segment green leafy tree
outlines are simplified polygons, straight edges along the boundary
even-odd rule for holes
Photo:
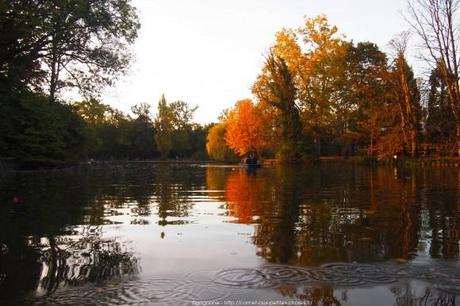
[[[193,115],[197,108],[198,107],[190,107],[186,102],[182,101],[176,101],[169,104],[169,107],[172,113],[173,125],[174,131],[172,137],[172,145],[173,149],[172,152],[175,157],[187,157],[191,156],[192,144],[193,124],[192,123]]]
[[[186,102],[178,101],[168,103],[163,94],[159,102],[156,116],[154,121],[155,131],[155,140],[157,147],[161,154],[162,158],[185,156],[190,156],[192,146],[191,145],[191,135],[193,131],[193,127],[192,123],[193,115],[197,107],[191,108]]]
[[[126,115],[106,104],[101,103],[100,101],[94,98],[73,103],[73,107],[78,114],[87,122],[90,129],[88,143],[90,144],[88,153],[89,157],[98,159],[129,158],[131,145],[133,139],[131,133],[132,120]]]
[[[109,105],[101,103],[98,99],[94,98],[89,99],[78,102],[74,102],[72,105],[76,112],[86,121],[93,126],[101,125],[106,123],[109,121],[110,113],[114,111]]]
[[[101,148],[95,139],[106,142],[114,141],[113,151],[118,153],[126,151],[127,141],[127,129],[120,127],[128,122],[127,118],[115,110],[90,99],[85,101],[77,108],[68,105],[52,106],[47,102],[57,102],[60,89],[77,88],[82,94],[97,93],[101,87],[108,85],[127,70],[131,57],[129,47],[135,40],[139,26],[136,12],[129,0],[106,0],[96,1],[64,0],[60,1],[48,0],[13,0],[0,2],[0,111],[3,119],[0,125],[0,154],[17,157],[22,160],[56,163],[69,161],[84,157],[85,146],[89,148],[89,154],[101,153]],[[103,149],[108,151],[109,146],[104,144]],[[104,137],[116,135],[116,138]]]
[[[43,45],[40,38],[41,21],[40,12],[30,9],[30,5],[29,1],[0,1],[0,94],[5,102],[7,94],[11,94],[16,95],[25,89],[29,86],[33,87],[37,87],[43,79],[43,72],[40,67],[40,51]]]
[[[209,156],[207,153],[206,146],[207,136],[212,125],[212,124],[201,125],[199,124],[194,124],[192,130],[191,142],[191,146],[192,158],[196,160],[208,160]]]
[[[40,74],[46,76],[44,85],[49,94],[49,101],[55,101],[60,88],[76,87],[83,93],[93,93],[103,86],[110,84],[116,76],[126,71],[130,60],[129,45],[133,43],[136,37],[139,26],[138,18],[135,10],[128,0],[102,0],[96,1],[64,0],[60,1],[48,0],[13,0],[1,2],[0,11],[3,26],[0,30],[2,34],[2,51],[0,55],[0,64],[2,77],[11,79],[14,73],[19,71],[20,82],[25,83],[37,80],[36,76]],[[26,77],[22,73],[28,70],[32,71]]]
[[[155,129],[155,140],[157,147],[161,154],[161,158],[167,158],[173,145],[172,136],[174,130],[173,119],[173,114],[171,108],[169,107],[164,95],[162,95],[159,101],[158,105],[157,114],[154,121]]]
[[[429,79],[429,83],[430,89],[427,106],[426,131],[427,140],[431,143],[443,146],[444,147],[450,144],[455,144],[455,119],[450,105],[448,99],[446,86],[439,72],[439,68],[435,68],[432,72]]]
[[[136,105],[131,108],[132,112],[138,117],[130,121],[129,133],[130,153],[130,157],[135,157],[144,159],[150,157],[154,157],[156,154],[156,146],[154,138],[155,133],[153,124],[153,120],[151,118],[151,106],[145,103],[141,103]]]
[[[359,42],[356,46],[352,45],[348,53],[349,71],[350,79],[352,90],[350,98],[354,100],[357,107],[353,120],[350,124],[350,130],[356,133],[357,139],[362,146],[367,147],[367,155],[374,155],[376,139],[380,131],[379,121],[382,115],[381,113],[384,104],[387,87],[384,77],[387,72],[387,59],[386,54],[379,50],[375,44],[368,42]]]
[[[5,101],[1,104],[0,121],[0,155],[16,157],[23,165],[31,167],[46,165],[57,165],[70,162],[76,162],[80,159],[85,157],[87,145],[87,128],[85,122],[74,112],[70,106],[57,103],[49,103],[46,96],[28,92],[25,92],[13,99]]]
[[[231,161],[236,159],[236,156],[227,144],[225,139],[226,129],[226,121],[214,125],[210,128],[206,138],[207,140],[206,145],[206,149],[208,154],[212,159],[220,161]]]

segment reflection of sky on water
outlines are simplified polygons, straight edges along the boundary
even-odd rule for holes
[[[228,290],[235,299],[241,294],[248,299],[275,297],[285,299],[336,300],[343,305],[365,305],[371,294],[385,305],[390,301],[400,305],[423,300],[429,304],[439,298],[446,298],[445,305],[450,305],[448,291],[436,291],[427,277],[413,274],[381,285],[340,285],[337,270],[329,269],[314,272],[319,274],[307,282],[292,283],[292,277],[268,287],[256,289],[248,285],[248,275],[231,272],[228,276],[238,283],[230,287],[215,282],[220,273],[234,269],[254,269],[260,277],[266,264],[279,264],[294,267],[321,267],[330,262],[342,262],[377,265],[388,262],[405,266],[415,264],[431,265],[440,260],[453,265],[449,277],[456,281],[460,276],[457,263],[459,231],[458,169],[438,169],[413,172],[381,168],[375,170],[356,166],[324,165],[320,167],[269,168],[249,175],[244,170],[233,167],[197,167],[142,164],[46,174],[41,178],[21,174],[0,187],[0,195],[6,204],[0,207],[0,241],[10,249],[0,263],[0,274],[6,276],[0,286],[0,294],[8,293],[6,301],[19,301],[26,293],[41,297],[53,291],[52,297],[65,299],[75,286],[104,300],[111,290],[135,290],[140,298],[148,298],[145,291],[160,279],[169,279],[168,283],[162,283],[166,291],[178,286],[187,292],[198,291],[204,295]],[[202,283],[194,283],[190,276],[198,271],[209,271]],[[30,285],[25,284],[14,271],[18,269],[29,278]],[[13,195],[21,199],[19,206],[8,202]],[[185,301],[185,295],[180,297],[167,297],[171,301]],[[316,283],[326,275],[328,281]]]

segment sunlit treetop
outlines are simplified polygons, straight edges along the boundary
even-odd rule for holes
[[[248,153],[249,151],[254,150],[258,151],[265,147],[267,143],[262,129],[263,123],[256,107],[252,101],[248,99],[237,102],[234,108],[230,110],[228,114],[226,134],[225,135],[225,139],[227,144],[237,155],[242,156]]]

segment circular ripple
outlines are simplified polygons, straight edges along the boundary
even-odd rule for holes
[[[268,280],[266,275],[260,271],[256,269],[250,269],[238,268],[236,269],[231,269],[219,271],[215,276],[213,282],[222,285],[227,286],[231,286],[247,288],[265,288],[273,286],[274,284]]]
[[[113,305],[154,304],[165,305],[169,303],[172,305],[177,305],[182,301],[199,300],[200,297],[191,290],[191,282],[179,280],[165,279],[152,279],[140,281],[131,281],[119,283],[106,284],[104,287],[82,286],[65,288],[36,303],[37,304],[80,305],[108,304]]]
[[[103,304],[124,305],[128,304],[179,305],[190,305],[194,301],[208,302],[223,301],[233,294],[239,294],[247,289],[270,288],[279,286],[284,284],[309,285],[316,283],[355,287],[371,284],[387,284],[404,279],[419,279],[436,285],[439,290],[456,295],[460,294],[460,280],[457,276],[459,271],[457,266],[446,267],[438,266],[379,264],[374,265],[366,264],[333,263],[316,267],[306,268],[278,265],[266,265],[259,269],[238,268],[218,271],[197,271],[176,279],[169,279],[157,278],[138,280],[115,281],[107,283],[102,287],[91,285],[65,287],[35,302],[39,304],[86,305]]]
[[[397,273],[396,267],[387,267],[379,265],[359,265],[356,269],[356,271],[366,283],[382,284],[386,284],[396,282],[398,278],[396,277]]]
[[[329,278],[327,274],[327,270],[316,269],[310,271],[310,274],[313,280],[319,282],[329,282]]]
[[[198,283],[207,284],[210,282],[212,282],[215,277],[216,270],[197,270],[196,271],[190,272],[184,275],[184,278],[190,280],[191,282]]]
[[[285,266],[266,266],[262,268],[261,272],[265,275],[268,280],[276,282],[289,283],[308,282],[313,280],[310,270],[295,267]]]
[[[228,290],[226,292],[223,287],[217,288],[211,284],[202,284],[190,283],[186,286],[184,286],[178,289],[184,293],[186,293],[178,300],[191,304],[194,302],[200,302],[203,304],[212,304],[208,302],[213,302],[221,300],[225,300],[229,295]]]
[[[335,262],[331,262],[333,263],[328,263],[321,265],[321,268],[328,269],[332,269],[334,270],[339,269],[343,270],[344,269],[357,269],[355,268],[359,265],[351,263]]]
[[[362,279],[359,275],[347,274],[342,274],[334,272],[328,271],[327,271],[324,276],[325,281],[329,283],[331,283],[338,286],[359,286],[366,285],[366,281]]]
[[[332,283],[339,286],[356,286],[365,285],[366,282],[357,271],[357,266],[353,264],[343,263],[332,263],[328,264],[322,265],[320,269],[317,269],[313,275],[315,280],[322,282]]]

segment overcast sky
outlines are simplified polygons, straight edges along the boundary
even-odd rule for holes
[[[250,89],[263,64],[263,56],[274,41],[276,32],[284,27],[296,28],[302,25],[305,16],[313,17],[319,14],[325,14],[331,24],[338,26],[340,32],[356,42],[363,41],[370,41],[378,44],[384,51],[391,37],[408,28],[403,16],[407,9],[407,0],[227,0],[133,0],[133,5],[137,7],[141,23],[141,28],[137,42],[133,47],[136,59],[132,66],[130,74],[123,78],[112,88],[108,89],[102,98],[103,102],[127,112],[133,104],[147,101],[155,110],[160,96],[164,93],[168,101],[183,100],[194,106],[198,106],[195,117],[196,122],[205,123],[216,121],[222,110],[231,106],[238,100],[252,97]]]

